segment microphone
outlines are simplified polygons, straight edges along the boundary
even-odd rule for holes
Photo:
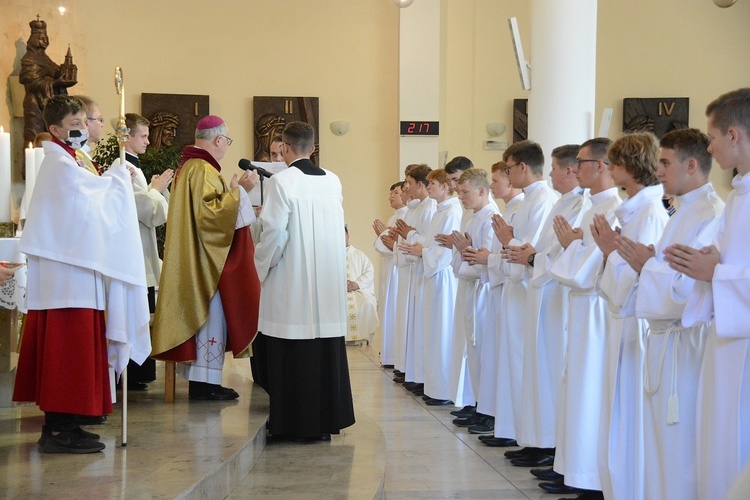
[[[260,176],[268,178],[272,177],[273,173],[269,172],[263,168],[252,164],[250,160],[244,159],[240,159],[238,163],[239,168],[243,170],[255,170]]]

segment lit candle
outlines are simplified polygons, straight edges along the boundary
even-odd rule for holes
[[[0,222],[10,222],[11,188],[11,161],[10,138],[10,134],[4,131],[4,127],[0,126]]]
[[[28,209],[32,193],[34,188],[36,175],[36,168],[35,149],[31,143],[29,143],[28,148],[25,149],[25,162],[26,188],[24,196],[24,214],[28,214]]]

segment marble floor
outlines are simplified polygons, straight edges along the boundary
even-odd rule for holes
[[[452,425],[451,407],[429,407],[391,380],[391,372],[379,366],[376,346],[348,347],[350,370],[357,422],[326,444],[266,443],[264,429],[268,408],[267,394],[252,384],[247,360],[227,360],[224,383],[238,390],[242,397],[236,402],[188,402],[186,382],[178,379],[176,403],[168,406],[162,402],[161,376],[146,393],[130,393],[128,447],[121,447],[119,408],[105,425],[89,428],[100,433],[107,447],[103,453],[76,456],[39,454],[36,442],[43,417],[33,404],[0,409],[0,497],[5,498],[264,498],[490,498],[495,499],[554,498],[537,487],[537,482],[525,468],[512,467],[503,456],[504,449],[486,447],[467,431]]]

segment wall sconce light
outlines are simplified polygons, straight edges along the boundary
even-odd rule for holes
[[[726,8],[730,7],[736,3],[736,0],[713,0],[714,4],[721,8]]]
[[[404,8],[408,7],[412,4],[414,0],[393,0],[393,2],[396,6],[400,8]]]
[[[492,137],[498,137],[502,135],[506,130],[506,124],[499,122],[486,123],[486,130],[488,135]]]
[[[335,121],[331,122],[329,126],[332,133],[338,136],[344,135],[349,131],[350,127],[350,123],[346,121]]]

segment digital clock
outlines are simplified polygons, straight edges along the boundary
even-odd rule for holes
[[[400,121],[400,135],[403,136],[420,135],[435,136],[439,135],[439,122],[435,121]]]

